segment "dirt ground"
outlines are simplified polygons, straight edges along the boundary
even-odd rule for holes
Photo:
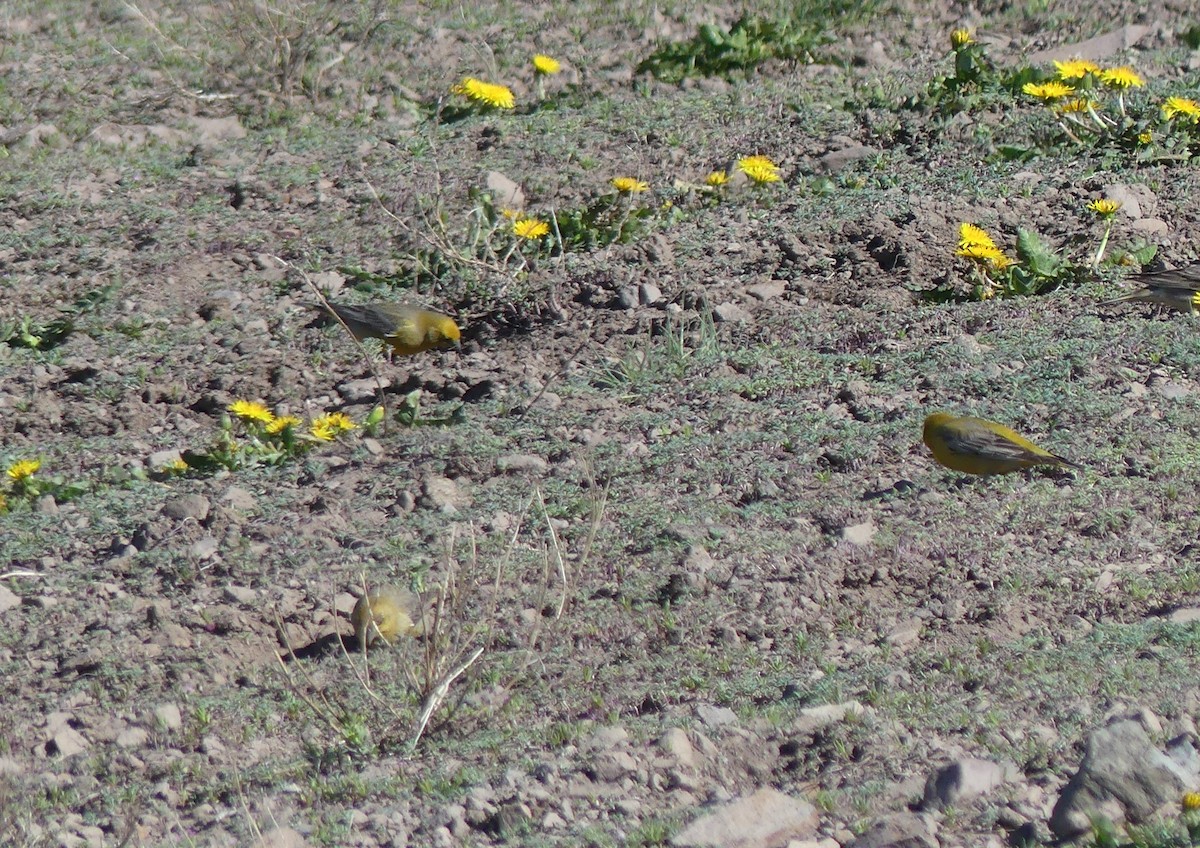
[[[770,787],[816,807],[805,838],[845,845],[882,817],[916,808],[931,772],[967,756],[1007,765],[1007,782],[950,809],[925,812],[931,845],[1048,841],[1045,821],[1091,730],[1113,714],[1142,711],[1169,736],[1194,730],[1200,708],[1196,483],[1200,360],[1194,317],[1102,301],[1123,291],[1121,257],[1148,246],[1170,267],[1198,258],[1195,169],[1177,149],[1143,157],[1115,147],[1055,146],[1036,103],[997,98],[949,115],[921,100],[931,81],[952,72],[951,30],[968,26],[999,68],[1097,51],[1096,62],[1134,66],[1148,85],[1128,93],[1129,110],[1198,90],[1187,4],[823,4],[477,4],[225,4],[17,3],[0,18],[0,463],[41,460],[27,485],[9,475],[0,527],[0,842],[16,845],[662,845],[719,803]],[[1106,264],[1038,296],[971,300],[968,265],[954,255],[961,222],[979,223],[1010,252],[1022,227],[1085,267],[1105,230],[1084,204],[1120,196]],[[919,439],[924,415],[941,408],[1003,420],[1085,469],[970,480],[936,466]],[[663,43],[687,43],[704,23],[729,28],[741,14],[808,21],[811,50],[749,70],[669,81],[637,68]],[[411,300],[455,316],[462,346],[389,359],[320,316],[315,289],[340,302]],[[364,584],[416,590],[425,634],[361,656],[348,617]],[[228,408],[241,399],[302,420],[342,411],[360,426],[334,439],[273,453]],[[511,86],[516,110],[471,109],[450,89],[467,75]],[[567,250],[515,238],[503,209],[559,222]],[[782,179],[758,186],[728,166],[749,154],[771,157]],[[528,62],[536,52],[561,60],[563,72],[537,80]],[[613,177],[644,180],[646,192],[616,193]],[[365,426],[382,393],[387,425]]]

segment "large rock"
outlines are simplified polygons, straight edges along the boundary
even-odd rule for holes
[[[1014,766],[976,758],[964,758],[946,766],[930,776],[925,786],[923,805],[925,809],[938,809],[988,793],[1016,777],[1017,772]]]
[[[1154,745],[1140,723],[1123,717],[1088,735],[1083,762],[1058,799],[1049,822],[1050,829],[1058,838],[1067,838],[1090,830],[1093,819],[1105,819],[1115,824],[1144,821],[1165,805],[1176,806],[1185,791],[1195,791],[1200,784],[1200,758],[1190,737],[1180,737],[1170,743],[1165,754]]]
[[[805,837],[814,833],[819,816],[812,805],[771,788],[762,788],[753,794],[725,805],[715,811],[697,819],[672,839],[672,845],[682,848],[783,848],[791,840]]]
[[[851,842],[846,848],[938,848],[939,843],[931,831],[931,822],[915,814],[906,812],[893,814],[877,820],[862,834]]]

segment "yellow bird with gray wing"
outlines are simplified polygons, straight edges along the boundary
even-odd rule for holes
[[[1182,268],[1137,274],[1130,277],[1130,280],[1141,285],[1138,289],[1117,298],[1102,302],[1103,305],[1132,301],[1154,303],[1176,310],[1194,313],[1200,310],[1200,263],[1193,263]]]
[[[1042,449],[1009,428],[995,422],[973,417],[958,417],[945,412],[938,412],[928,415],[924,422],[923,440],[939,464],[956,471],[976,475],[1002,474],[1037,466],[1080,467],[1075,463]]]
[[[404,303],[379,302],[361,305],[347,305],[328,302],[328,309],[340,319],[357,339],[378,338],[389,344],[396,355],[409,356],[431,349],[460,345],[461,332],[455,321],[449,316]]]

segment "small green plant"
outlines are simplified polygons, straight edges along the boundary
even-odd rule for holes
[[[0,513],[7,512],[23,503],[28,504],[45,495],[50,495],[59,503],[77,497],[87,491],[89,487],[85,483],[69,483],[61,477],[48,478],[43,476],[37,476],[42,464],[40,459],[26,459],[12,462],[6,470],[7,491],[0,490]]]
[[[616,177],[611,182],[615,191],[601,196],[584,208],[555,212],[553,218],[555,240],[558,248],[564,252],[571,250],[588,250],[616,243],[624,244],[633,240],[644,232],[648,223],[656,214],[656,207],[639,202],[638,197],[649,189],[648,183],[628,177]]]
[[[205,451],[184,451],[181,462],[164,469],[170,473],[180,473],[190,470],[202,473],[212,473],[220,469],[233,471],[256,466],[275,466],[302,455],[322,443],[333,441],[341,435],[360,426],[343,413],[329,413],[310,420],[306,430],[299,429],[304,422],[294,416],[276,416],[261,403],[239,399],[229,406],[230,416],[224,416],[214,445]],[[374,416],[374,410],[367,419]]]
[[[960,227],[959,246],[954,254],[967,262],[971,291],[966,297],[952,290],[938,289],[926,295],[933,300],[985,300],[995,297],[1027,296],[1046,293],[1068,283],[1080,281],[1086,276],[1089,266],[1066,259],[1050,249],[1036,232],[1018,229],[1015,259],[1005,254],[982,228],[965,222]]]
[[[713,24],[702,25],[695,36],[688,41],[660,46],[637,66],[637,73],[648,73],[666,82],[677,83],[688,77],[728,76],[736,72],[750,71],[769,60],[815,62],[818,49],[832,42],[834,37],[825,30],[826,19],[816,16],[803,21],[792,18],[779,18],[772,20],[743,15],[727,30]]]

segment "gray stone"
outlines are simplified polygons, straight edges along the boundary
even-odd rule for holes
[[[372,401],[376,398],[381,386],[385,389],[391,386],[391,380],[382,376],[378,382],[373,378],[367,378],[345,381],[336,387],[339,394],[347,403],[364,403]]]
[[[501,172],[492,170],[487,173],[486,180],[486,186],[492,196],[494,205],[498,209],[505,209],[522,210],[525,205],[525,197],[520,185]]]
[[[925,785],[923,806],[927,809],[935,809],[947,806],[985,794],[1015,778],[1017,772],[1013,766],[976,758],[964,758],[948,765],[931,775]]]
[[[1148,818],[1164,805],[1175,804],[1185,791],[1195,791],[1200,784],[1198,760],[1192,742],[1185,740],[1173,745],[1172,756],[1167,756],[1153,744],[1141,723],[1127,718],[1121,718],[1088,735],[1083,760],[1078,770],[1060,795],[1049,820],[1050,829],[1058,838],[1067,838],[1089,831],[1093,820],[1099,818],[1118,824],[1126,822],[1138,823]]]
[[[737,723],[737,714],[729,708],[716,706],[709,704],[698,704],[695,709],[696,715],[702,723],[709,727],[715,727]]]
[[[182,459],[181,453],[179,449],[171,449],[154,452],[150,454],[147,460],[148,467],[153,471],[160,471],[166,468],[173,467]]]
[[[750,321],[750,314],[743,308],[731,302],[725,302],[713,308],[713,320],[719,323],[745,323]]]
[[[815,832],[819,818],[816,809],[808,802],[795,798],[771,788],[762,788],[751,795],[731,802],[710,813],[695,820],[671,840],[671,844],[680,848],[783,848],[791,840],[809,836]]]
[[[191,519],[202,522],[207,518],[211,507],[209,500],[205,496],[198,494],[187,494],[168,500],[162,509],[165,516],[181,521]]]
[[[1051,64],[1055,60],[1068,60],[1074,58],[1080,58],[1100,62],[1137,44],[1154,27],[1131,24],[1080,42],[1057,45],[1051,48],[1029,55],[1026,60],[1031,66]]]
[[[745,290],[747,294],[756,299],[764,302],[783,295],[786,291],[786,282],[779,280],[771,280],[766,282],[757,283],[747,287]]]
[[[422,500],[423,504],[444,514],[456,514],[461,506],[465,506],[469,501],[460,489],[455,481],[445,477],[431,476],[424,480],[422,486]]]
[[[916,814],[906,812],[890,815],[875,821],[867,830],[851,842],[846,848],[938,848],[938,842],[924,819]]]
[[[512,472],[539,475],[545,474],[549,467],[548,462],[542,458],[535,455],[517,454],[510,454],[496,458],[496,471],[507,473]]]
[[[660,288],[651,283],[643,283],[639,288],[639,300],[642,305],[653,305],[661,301],[663,297]]]
[[[177,705],[172,703],[164,703],[155,708],[154,713],[155,720],[159,727],[169,731],[174,731],[179,730],[182,726],[182,719],[180,711]]]
[[[844,527],[841,532],[841,537],[843,541],[856,546],[864,546],[870,543],[879,530],[869,518],[868,520],[858,524]]]
[[[801,734],[811,734],[828,725],[843,721],[849,716],[859,716],[865,713],[866,709],[859,701],[852,701],[835,704],[829,704],[801,710],[799,716],[792,725],[792,731]]]
[[[825,173],[834,173],[861,159],[876,155],[878,151],[872,147],[861,145],[853,145],[829,152],[818,158],[818,168]]]
[[[247,607],[253,608],[257,605],[258,597],[258,592],[251,588],[231,584],[224,587],[223,593],[227,599]]]
[[[663,751],[671,756],[682,766],[688,768],[694,768],[696,764],[696,753],[686,732],[681,728],[669,728],[659,740],[658,745]]]

